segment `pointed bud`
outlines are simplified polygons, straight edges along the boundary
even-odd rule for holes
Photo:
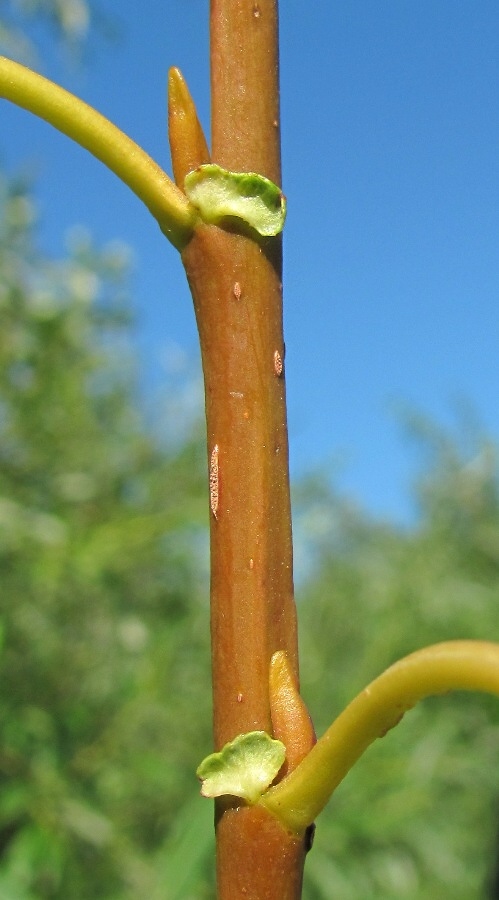
[[[173,172],[176,184],[183,190],[185,176],[191,171],[206,163],[210,162],[210,154],[202,128],[198,118],[195,106],[185,81],[179,69],[174,67],[170,69],[168,80],[168,130]]]

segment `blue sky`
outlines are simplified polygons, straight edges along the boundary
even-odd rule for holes
[[[285,235],[285,334],[292,473],[296,475],[320,465],[330,468],[335,484],[376,515],[407,522],[411,514],[409,486],[418,453],[406,439],[396,411],[402,404],[422,411],[444,424],[452,423],[456,401],[471,401],[485,430],[499,441],[499,6],[496,0],[348,0],[281,3],[281,87],[284,190],[289,201]],[[99,242],[120,238],[134,249],[133,285],[137,312],[137,339],[143,383],[150,393],[165,381],[165,359],[178,346],[188,362],[186,373],[196,376],[199,366],[194,317],[180,262],[140,203],[111,173],[49,127],[5,103],[1,108],[3,158],[12,172],[25,160],[36,177],[43,247],[59,254],[68,228],[77,223],[87,224]],[[100,6],[119,26],[118,40],[91,39],[83,66],[74,68],[43,34],[37,68],[96,106],[169,169],[164,88],[168,66],[178,64],[187,79],[205,128],[209,131],[208,0],[101,0]]]

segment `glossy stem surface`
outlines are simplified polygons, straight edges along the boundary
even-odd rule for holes
[[[265,176],[276,184],[281,185],[278,32],[278,5],[276,0],[211,0],[211,28],[210,35],[211,57],[212,160],[230,171],[253,171]]]
[[[205,385],[210,503],[211,556],[211,616],[215,750],[244,731],[271,730],[268,675],[273,652],[283,649],[297,675],[296,617],[294,608],[282,311],[282,262],[280,237],[264,240],[251,233],[239,233],[227,227],[198,226],[182,256],[193,295],[200,337]],[[212,161],[234,172],[256,171],[280,185],[277,5],[274,0],[211,0]],[[217,875],[219,900],[279,898],[299,900],[305,844],[267,814],[222,801],[217,802]],[[256,840],[261,826],[273,839]]]

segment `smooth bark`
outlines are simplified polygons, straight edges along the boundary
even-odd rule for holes
[[[268,686],[270,659],[275,651],[284,650],[297,674],[296,620],[293,593],[292,554],[282,314],[282,258],[280,237],[263,240],[253,234],[207,225],[199,226],[182,255],[194,299],[200,337],[205,385],[211,533],[211,613],[214,717],[214,740],[216,750],[239,734],[256,729],[272,732]],[[277,3],[273,0],[211,0],[212,115],[212,161],[232,171],[255,171],[280,184]],[[219,900],[280,898],[295,900],[300,898],[305,842],[282,827],[267,811],[222,801],[217,804],[217,869]]]

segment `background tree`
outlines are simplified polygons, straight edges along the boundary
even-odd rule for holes
[[[1,322],[0,347],[0,545],[2,650],[0,687],[1,778],[0,811],[2,858],[0,886],[7,897],[113,896],[120,885],[144,897],[155,883],[146,859],[161,846],[186,796],[197,790],[192,775],[209,734],[209,710],[198,699],[208,680],[207,604],[204,587],[206,544],[203,495],[204,473],[200,443],[196,432],[174,453],[160,446],[141,421],[126,339],[131,320],[123,289],[123,257],[116,247],[97,252],[85,237],[73,238],[71,255],[59,262],[41,260],[26,229],[34,208],[21,187],[3,185],[0,243]],[[193,706],[200,711],[180,728],[180,718]]]
[[[335,701],[340,709],[378,670],[418,645],[465,636],[493,640],[498,636],[497,608],[499,599],[499,514],[496,449],[484,438],[465,429],[462,435],[447,433],[418,416],[414,423],[425,465],[416,487],[421,510],[418,524],[409,530],[368,519],[353,505],[330,495],[322,482],[309,484],[299,530],[311,534],[317,567],[302,590],[299,607],[303,658],[303,688],[320,732],[330,720],[331,671],[335,670]],[[491,881],[497,851],[499,718],[496,704],[483,698],[478,704],[465,695],[454,695],[441,702],[431,700],[409,712],[401,725],[375,744],[351,772],[323,814],[306,868],[307,898],[409,897],[475,898],[496,897]]]
[[[2,53],[26,61],[36,56],[36,41],[27,32],[27,25],[42,23],[50,28],[57,38],[64,41],[65,45],[75,51],[82,48],[84,41],[88,34],[92,20],[91,5],[84,0],[7,0],[2,5],[0,24],[0,45]]]
[[[197,427],[184,434],[185,442],[171,441],[167,422],[160,438],[153,435],[142,414],[130,341],[134,322],[128,296],[128,252],[118,244],[99,250],[81,229],[69,236],[67,257],[56,261],[45,258],[36,247],[36,206],[24,183],[1,180],[0,197],[0,616],[2,641],[1,672],[0,806],[1,894],[7,898],[153,896],[156,884],[171,884],[171,895],[188,887],[188,873],[183,861],[182,827],[193,830],[190,815],[178,815],[179,807],[198,791],[192,773],[200,757],[196,747],[209,739],[209,711],[201,708],[182,738],[175,718],[194,703],[208,680],[205,526],[201,484],[204,470]],[[2,10],[1,39],[26,57],[36,51],[25,29],[27,12],[54,25],[58,38],[83,41],[90,21],[90,7],[81,0],[49,0],[43,3],[10,3]],[[194,840],[200,859],[212,840],[208,826]],[[195,859],[189,877],[197,878]]]

